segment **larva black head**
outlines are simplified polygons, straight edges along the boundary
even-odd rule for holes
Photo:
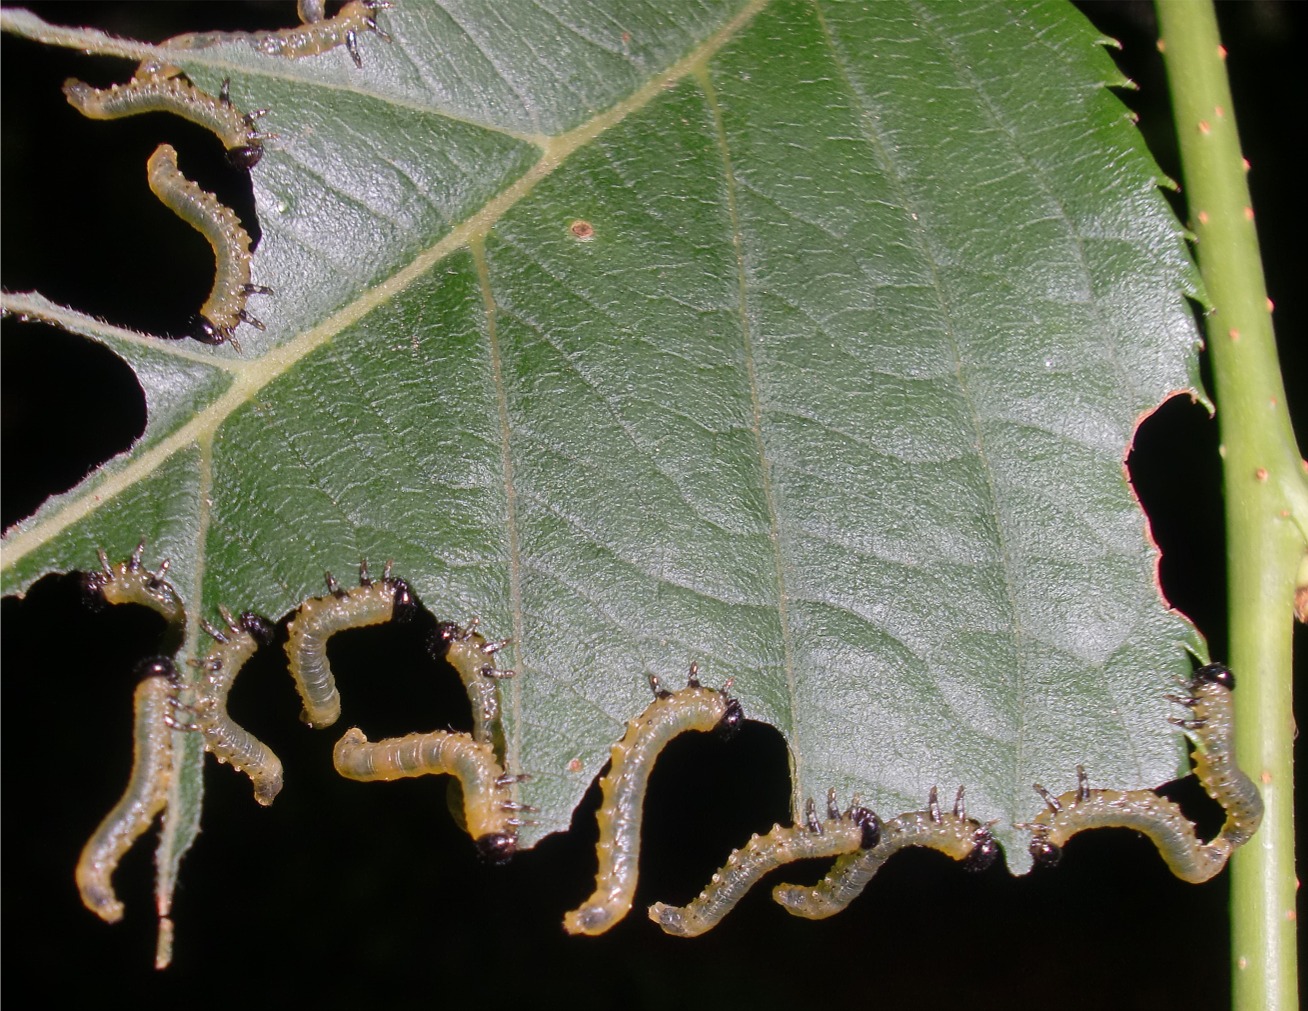
[[[239,169],[248,170],[257,165],[261,158],[263,153],[262,145],[257,142],[228,149],[226,155],[229,164]]]
[[[107,605],[103,595],[103,590],[108,578],[103,572],[95,571],[82,573],[80,582],[83,602],[91,611],[100,611]]]
[[[849,811],[848,816],[861,830],[860,847],[865,850],[873,848],[879,843],[881,836],[881,823],[879,817],[871,810],[856,806]]]
[[[1235,677],[1229,668],[1219,663],[1212,663],[1198,669],[1193,676],[1196,684],[1206,682],[1219,685],[1232,692],[1235,687]]]
[[[743,709],[739,701],[735,699],[728,699],[723,717],[719,721],[715,728],[716,733],[724,740],[729,739],[735,735],[744,719]]]
[[[965,871],[976,873],[988,869],[996,860],[1000,852],[1000,847],[987,828],[982,827],[975,832],[973,837],[974,843],[973,848],[963,861],[963,867]],[[1051,846],[1046,841],[1044,845]],[[1036,857],[1033,849],[1032,856]],[[1037,856],[1037,863],[1041,862]]]
[[[516,837],[510,833],[489,833],[476,839],[475,844],[479,856],[482,861],[489,864],[500,865],[507,863],[512,857],[516,851]]]
[[[240,614],[240,626],[261,646],[268,646],[272,641],[275,634],[275,627],[272,622],[258,614],[250,611],[245,611]]]
[[[1045,869],[1052,868],[1058,865],[1062,857],[1062,849],[1045,838],[1035,837],[1029,845],[1029,851],[1033,859],[1036,868]]]
[[[204,344],[218,345],[226,342],[231,337],[231,328],[222,327],[203,316],[197,316],[193,318],[189,334],[194,339]]]
[[[393,589],[392,617],[394,621],[403,623],[413,619],[419,611],[420,603],[416,595],[406,581],[398,577],[393,577],[390,581],[390,585]]]
[[[158,656],[145,659],[136,666],[136,673],[139,679],[143,680],[150,677],[164,677],[173,682],[178,682],[178,675],[175,667],[170,658],[163,656]]]
[[[451,643],[463,636],[463,629],[454,621],[439,621],[428,640],[428,649],[434,659],[441,660],[446,657]]]

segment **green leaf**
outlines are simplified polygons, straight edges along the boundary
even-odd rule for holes
[[[4,591],[21,592],[44,572],[91,568],[98,546],[121,558],[144,536],[151,556],[168,557],[192,625],[222,604],[282,616],[322,588],[320,574],[390,557],[439,618],[479,616],[488,635],[513,637],[505,710],[509,767],[531,773],[522,798],[542,810],[524,845],[563,828],[627,721],[647,705],[650,673],[678,685],[694,660],[711,686],[731,679],[749,717],[776,725],[790,746],[795,807],[833,787],[889,815],[922,808],[929,786],[967,784],[969,812],[995,824],[1014,870],[1028,866],[1021,823],[1040,807],[1031,783],[1067,790],[1079,762],[1098,786],[1149,788],[1177,775],[1183,756],[1162,695],[1204,644],[1160,599],[1146,526],[1122,466],[1137,420],[1172,392],[1188,390],[1197,336],[1184,297],[1195,285],[1177,226],[1156,188],[1157,171],[1109,86],[1123,83],[1090,26],[1070,6],[885,2],[874,4],[626,3],[618,15],[588,4],[477,8],[462,21],[434,5],[405,2],[381,14],[393,46],[367,35],[361,72],[339,51],[295,62],[264,57],[238,42],[172,54],[199,86],[215,92],[225,77],[240,108],[269,108],[264,127],[279,134],[252,175],[262,236],[253,277],[277,293],[256,306],[268,332],[240,331],[240,351],[133,335],[28,296],[5,296],[10,310],[59,321],[117,349],[138,373],[151,413],[142,441],[5,536]],[[163,862],[175,869],[198,817],[200,756],[192,752]],[[5,12],[9,29],[103,52],[147,52],[96,36],[52,32],[27,14]]]

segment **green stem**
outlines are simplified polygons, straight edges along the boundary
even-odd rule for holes
[[[1233,1002],[1236,1009],[1297,1009],[1293,786],[1292,645],[1294,591],[1308,538],[1308,487],[1286,408],[1245,173],[1215,14],[1210,0],[1157,0],[1161,48],[1166,64],[1182,158],[1184,184],[1200,267],[1212,308],[1207,317],[1207,342],[1212,362],[1222,444],[1226,509],[1231,666],[1239,679],[1236,725],[1239,760],[1260,784],[1266,804],[1266,816],[1258,835],[1231,861]]]

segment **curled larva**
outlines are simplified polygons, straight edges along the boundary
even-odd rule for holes
[[[484,861],[502,864],[514,854],[517,828],[524,823],[517,815],[531,809],[512,800],[512,786],[526,777],[506,775],[489,744],[473,740],[467,733],[444,731],[414,734],[370,743],[360,729],[352,727],[336,744],[333,755],[335,769],[346,778],[367,782],[445,774],[455,776],[462,787],[464,823]]]
[[[404,621],[417,611],[420,605],[406,582],[391,575],[392,563],[387,561],[381,581],[371,580],[365,560],[360,567],[360,586],[347,590],[342,589],[330,573],[326,574],[329,593],[325,596],[307,599],[300,606],[289,624],[286,648],[290,670],[304,705],[302,719],[312,727],[326,727],[335,723],[340,713],[340,699],[327,656],[327,640],[339,631],[379,624],[393,619]]]
[[[568,933],[601,934],[623,918],[631,908],[637,879],[643,806],[648,779],[657,756],[674,737],[689,731],[734,731],[744,718],[740,704],[725,693],[730,683],[718,691],[702,687],[697,680],[698,667],[692,663],[688,686],[674,693],[661,689],[657,678],[650,679],[656,698],[642,714],[630,721],[622,738],[612,748],[609,772],[601,779],[602,801],[597,817],[599,826],[598,869],[595,891],[580,907],[567,913],[563,922]]]
[[[1126,791],[1090,789],[1084,767],[1077,766],[1077,788],[1056,798],[1037,783],[1034,788],[1046,800],[1046,810],[1025,826],[1033,832],[1029,850],[1038,867],[1058,864],[1067,841],[1078,832],[1093,828],[1124,827],[1141,832],[1155,844],[1170,870],[1181,879],[1195,883],[1206,881],[1221,871],[1233,850],[1248,840],[1258,828],[1263,812],[1262,799],[1252,782],[1235,763],[1232,735],[1233,719],[1231,693],[1235,679],[1227,667],[1212,663],[1196,671],[1185,696],[1172,696],[1172,700],[1193,710],[1190,718],[1172,720],[1191,734],[1196,746],[1193,756],[1196,775],[1204,788],[1224,809],[1227,819],[1218,834],[1208,843],[1200,842],[1194,827],[1175,803],[1149,790]]]
[[[131,81],[99,90],[71,77],[63,83],[63,92],[71,105],[88,118],[108,120],[149,112],[163,111],[170,112],[209,130],[216,135],[226,148],[229,161],[235,166],[248,169],[256,165],[262,155],[262,142],[269,136],[258,131],[257,120],[266,110],[243,113],[231,103],[226,79],[217,98],[200,90],[176,66],[148,60],[140,64]]]
[[[304,24],[271,32],[258,33],[238,32],[203,32],[180,35],[166,41],[164,45],[171,48],[200,49],[227,43],[245,42],[263,54],[291,59],[297,59],[322,54],[344,45],[356,66],[361,68],[363,64],[358,44],[359,36],[369,31],[389,43],[391,37],[377,25],[374,14],[393,5],[387,0],[350,0],[332,18],[325,17],[325,4],[320,0],[307,0],[296,5]]]
[[[913,846],[934,849],[962,862],[967,870],[979,871],[989,867],[998,856],[999,847],[987,827],[966,815],[963,787],[958,789],[953,812],[942,812],[934,786],[930,791],[927,810],[907,813],[882,822],[879,842],[873,847],[841,856],[822,880],[813,886],[781,884],[773,888],[773,899],[792,914],[811,919],[823,919],[839,912],[858,896],[884,863],[898,851]]]
[[[812,799],[808,801],[804,825],[776,826],[764,836],[754,835],[745,846],[731,853],[722,869],[713,875],[709,885],[688,905],[680,908],[657,902],[649,908],[649,917],[667,933],[685,937],[698,936],[715,926],[764,875],[778,867],[801,859],[838,856],[871,850],[880,840],[880,821],[872,811],[854,804],[842,814],[838,809],[834,789],[828,793],[828,817],[823,821],[818,820]]]
[[[248,775],[253,784],[255,799],[262,805],[270,805],[283,786],[283,764],[268,747],[230,718],[227,709],[227,698],[236,677],[255,651],[272,640],[274,629],[268,620],[252,612],[243,612],[238,619],[224,608],[219,608],[227,630],[218,629],[206,621],[202,623],[205,630],[215,641],[215,647],[201,660],[195,662],[202,672],[194,707],[191,728],[203,734],[206,749],[222,763],[230,763],[233,768]]]
[[[191,336],[204,343],[220,344],[232,338],[239,323],[244,322],[262,330],[264,325],[246,312],[245,305],[249,294],[271,294],[271,289],[250,283],[251,269],[250,238],[234,212],[179,172],[176,150],[165,143],[156,149],[147,162],[149,187],[163,203],[203,235],[214,250],[216,266],[215,281],[209,296],[202,306]]]
[[[141,677],[134,694],[134,756],[132,770],[125,793],[98,827],[83,849],[75,870],[75,878],[83,904],[107,922],[117,922],[123,917],[123,906],[113,890],[111,878],[121,859],[165,806],[172,773],[171,737],[178,682],[176,672],[170,660],[160,657],[145,661],[137,668]]]
[[[514,671],[497,668],[492,661],[494,655],[508,645],[509,640],[487,641],[476,629],[477,621],[474,617],[468,628],[449,621],[438,623],[429,645],[434,657],[446,659],[459,675],[470,700],[473,720],[472,736],[475,740],[493,743],[500,716],[499,681],[516,675]]]
[[[84,590],[94,599],[101,599],[110,604],[140,604],[157,612],[171,624],[180,622],[184,616],[182,604],[175,590],[165,578],[170,563],[166,558],[153,573],[141,563],[146,541],[141,540],[129,558],[117,564],[110,564],[104,549],[98,549],[101,570],[87,573],[82,577]]]

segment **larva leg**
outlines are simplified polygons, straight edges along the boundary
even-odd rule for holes
[[[720,871],[714,874],[709,885],[687,906],[677,907],[657,902],[649,908],[649,915],[666,933],[687,937],[699,935],[714,927],[740,900],[761,877],[776,868],[800,859],[837,856],[870,850],[877,846],[880,835],[880,821],[869,809],[853,805],[842,815],[835,804],[835,790],[830,790],[828,800],[828,818],[819,822],[812,799],[808,801],[804,824],[789,827],[777,826],[764,836],[755,835],[740,849],[733,851]]]
[[[515,671],[497,668],[493,662],[494,655],[508,645],[509,639],[489,642],[476,631],[477,621],[475,617],[466,629],[453,622],[439,622],[429,644],[430,650],[437,659],[446,659],[459,675],[470,700],[473,722],[472,737],[478,741],[494,743],[500,718],[499,681],[515,676]]]
[[[337,743],[333,755],[336,771],[346,778],[366,782],[444,774],[455,776],[462,787],[464,823],[482,858],[491,863],[504,863],[515,853],[517,828],[524,823],[518,815],[531,809],[512,800],[511,787],[525,777],[505,774],[489,744],[473,740],[468,734],[445,731],[412,734],[370,743],[360,729],[351,727]]]
[[[101,823],[83,849],[75,871],[75,879],[84,905],[107,922],[117,922],[123,917],[123,906],[113,890],[111,878],[121,859],[165,806],[172,773],[170,716],[178,685],[176,672],[170,660],[160,657],[143,662],[138,669],[142,676],[134,695],[134,757],[132,770],[125,793]]]
[[[287,654],[291,673],[304,704],[302,719],[312,727],[326,727],[335,723],[340,713],[340,700],[325,649],[331,636],[341,631],[378,624],[394,619],[402,621],[416,613],[420,605],[407,582],[391,575],[391,562],[387,563],[381,581],[372,581],[365,560],[360,568],[360,586],[347,591],[342,589],[330,573],[326,574],[329,592],[326,596],[310,598],[302,603],[288,626]]]
[[[649,774],[659,753],[672,739],[684,732],[719,730],[731,734],[744,718],[740,704],[725,693],[728,685],[718,692],[699,685],[697,664],[691,666],[688,687],[674,693],[662,689],[656,678],[650,677],[656,699],[642,714],[630,721],[621,740],[612,747],[609,772],[601,780],[602,802],[598,813],[599,839],[597,850],[599,867],[594,893],[578,908],[566,914],[563,924],[568,933],[601,934],[625,917],[632,904],[638,871],[642,810]]]
[[[114,605],[132,603],[143,605],[157,612],[171,624],[178,624],[184,619],[184,610],[176,591],[165,578],[170,565],[169,559],[163,560],[155,572],[150,572],[142,563],[145,541],[141,540],[129,558],[117,564],[110,564],[104,550],[98,549],[101,570],[83,574],[83,587],[90,598],[103,600]]]
[[[219,608],[227,628],[225,632],[206,622],[202,623],[206,631],[215,641],[215,647],[206,657],[196,663],[203,673],[199,686],[198,698],[193,710],[194,728],[204,736],[206,750],[215,755],[220,763],[228,763],[251,778],[256,799],[263,806],[270,805],[283,786],[283,770],[281,761],[269,748],[233,720],[227,712],[227,698],[237,675],[258,648],[268,644],[273,638],[273,627],[267,619],[248,611],[241,614],[239,621],[225,609]]]
[[[1216,837],[1207,843],[1200,842],[1194,827],[1175,803],[1149,790],[1122,791],[1090,789],[1084,768],[1077,766],[1078,788],[1055,798],[1038,783],[1034,788],[1046,801],[1046,810],[1025,826],[1033,832],[1029,848],[1037,867],[1057,865],[1068,840],[1077,833],[1092,828],[1122,827],[1137,830],[1154,843],[1171,871],[1184,880],[1195,883],[1207,881],[1222,870],[1234,849],[1248,840],[1257,829],[1263,811],[1261,798],[1251,780],[1235,765],[1232,736],[1232,706],[1233,674],[1221,664],[1211,664],[1198,670],[1188,686],[1189,695],[1172,699],[1192,710],[1191,718],[1173,720],[1191,734],[1195,744],[1194,760],[1196,774],[1207,792],[1226,810],[1226,821]]]
[[[964,863],[965,869],[979,871],[991,866],[1000,851],[987,826],[966,815],[963,787],[959,788],[953,811],[948,813],[940,810],[937,791],[932,787],[927,810],[907,813],[882,822],[879,842],[873,847],[841,856],[822,880],[815,887],[781,883],[773,889],[773,899],[792,914],[810,919],[822,919],[837,914],[859,895],[885,862],[902,849],[913,846],[934,849]]]

